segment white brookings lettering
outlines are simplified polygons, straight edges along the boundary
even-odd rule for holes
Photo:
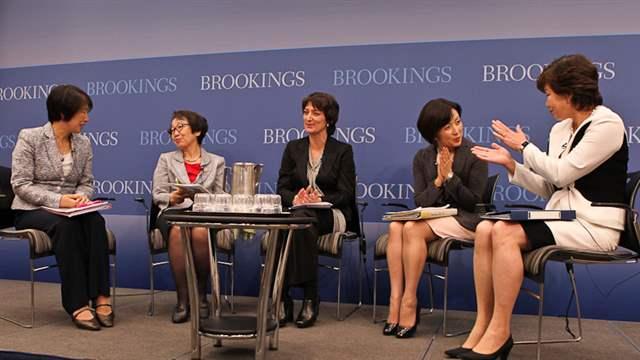
[[[136,94],[159,93],[174,93],[177,89],[177,77],[161,77],[158,78],[124,79],[117,80],[97,81],[88,81],[86,91],[89,96],[114,95],[127,95]]]
[[[116,146],[118,143],[118,131],[97,131],[95,132],[84,132],[83,135],[87,136],[91,143],[96,146]]]
[[[305,76],[305,72],[301,70],[291,70],[287,71],[252,73],[223,74],[201,75],[201,91],[229,90],[234,89],[253,89],[279,87],[283,87],[287,88],[304,86],[306,82]]]
[[[358,199],[362,199],[366,198],[375,200],[379,199],[392,200],[409,200],[413,199],[414,190],[411,184],[374,183],[366,184],[359,181],[356,185],[356,196]],[[275,183],[262,182],[258,184],[258,189],[259,193],[276,193],[277,189],[277,184]]]
[[[203,144],[236,144],[238,140],[238,129],[209,129],[203,140]],[[172,140],[166,130],[140,130],[140,145],[144,146],[163,145],[167,145],[172,143]]]
[[[544,204],[545,200],[541,197],[537,195],[527,191],[516,185],[510,184],[506,186],[500,185],[496,185],[494,196],[494,201],[503,202],[505,201],[510,202],[536,202]]]
[[[333,86],[356,86],[379,85],[391,85],[422,84],[447,83],[451,82],[452,78],[452,66],[420,66],[418,67],[404,67],[382,68],[369,69],[365,68],[359,69],[339,69],[333,70]]]
[[[94,184],[95,194],[106,195],[140,195],[151,194],[152,180],[126,180],[94,180]]]
[[[345,127],[343,128],[337,128],[333,136],[338,140],[352,144],[373,144],[376,139],[376,127]],[[282,128],[266,128],[263,132],[263,144],[284,144],[292,140],[300,139],[306,135],[306,131],[303,129],[291,128],[286,129]]]
[[[56,84],[45,84],[41,85],[29,85],[10,87],[0,87],[0,101],[13,101],[11,100],[19,101],[24,100],[43,99],[47,97],[52,87],[56,86]]]
[[[625,128],[625,132],[627,137],[627,140],[628,144],[633,144],[640,143],[640,126],[629,126]]]
[[[15,135],[0,135],[0,149],[12,149],[15,145],[17,136]]]
[[[465,138],[476,144],[489,144],[495,141],[491,127],[487,126],[464,126],[463,131]],[[422,137],[417,128],[413,127],[404,127],[404,143],[409,144],[419,143],[417,144],[428,143]],[[523,131],[528,134],[530,131],[530,126],[522,126]]]
[[[483,65],[483,82],[517,82],[525,80],[536,81],[541,72],[547,64],[487,64]],[[615,62],[593,62],[594,66],[598,69],[599,79],[610,80],[615,78]]]

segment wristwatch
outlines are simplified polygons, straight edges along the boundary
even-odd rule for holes
[[[525,141],[521,143],[520,150],[520,152],[523,152],[526,146],[530,144],[529,143],[526,139]]]

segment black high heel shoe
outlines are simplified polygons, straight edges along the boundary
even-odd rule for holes
[[[495,352],[491,354],[483,354],[477,353],[472,350],[468,352],[459,355],[459,359],[474,360],[485,360],[496,359],[507,360],[510,352],[514,344],[512,337],[510,335],[506,342]]]
[[[314,299],[305,299],[301,310],[296,319],[296,326],[299,328],[305,328],[313,326],[318,316],[319,310],[319,300],[317,297]]]
[[[461,355],[468,352],[472,351],[472,349],[470,348],[465,348],[461,346],[443,351],[448,358],[460,358]]]
[[[411,327],[402,327],[398,325],[397,331],[395,335],[396,335],[396,338],[409,338],[414,337],[417,330],[417,327],[420,321],[420,309],[419,300],[418,303],[416,307],[416,317],[414,325]]]
[[[290,297],[286,296],[280,305],[279,322],[279,326],[282,327],[286,326],[286,323],[293,322],[293,312],[294,308],[293,301]]]
[[[391,336],[396,335],[399,327],[398,323],[389,323],[385,321],[383,329],[383,335],[387,336]]]

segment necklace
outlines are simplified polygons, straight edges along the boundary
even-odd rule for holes
[[[191,159],[184,158],[184,161],[188,163],[192,163],[199,162],[201,158],[199,155],[198,157]]]

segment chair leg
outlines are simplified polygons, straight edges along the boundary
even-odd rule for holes
[[[567,269],[572,285],[575,298],[578,327],[579,331],[578,336],[575,340],[580,341],[582,340],[582,335],[581,312],[580,303],[579,299],[578,292],[576,284],[574,271],[572,266],[567,265]]]
[[[373,310],[372,308],[373,313],[372,317],[372,321],[375,325],[376,321],[376,315],[377,295],[377,278],[378,270],[375,266],[375,261],[374,259],[373,272]]]
[[[150,299],[149,303],[148,312],[147,311],[148,316],[152,316],[154,315],[155,305],[155,298],[154,275],[154,271],[153,256],[150,252],[149,257],[149,273],[150,295]]]
[[[231,298],[231,313],[235,315],[235,305],[234,294],[235,288],[234,290],[235,278],[235,257],[232,253],[231,258],[231,269],[230,273],[231,279],[230,278],[231,286],[230,294]]]
[[[110,265],[112,274],[112,307],[114,311],[116,307],[116,296],[117,282],[116,261],[116,255],[112,255],[113,259],[113,261]]]
[[[431,268],[431,264],[427,264],[428,271],[428,275],[429,275],[427,279],[428,284],[429,296],[429,301],[430,307],[428,311],[430,314],[433,313],[435,306],[434,298],[433,285],[433,273]]]
[[[343,320],[345,320],[340,318],[340,304],[341,298],[340,300],[341,290],[341,276],[342,264],[342,260],[341,257],[339,261],[338,259],[338,276],[337,297],[337,309],[336,316],[339,321]]]

